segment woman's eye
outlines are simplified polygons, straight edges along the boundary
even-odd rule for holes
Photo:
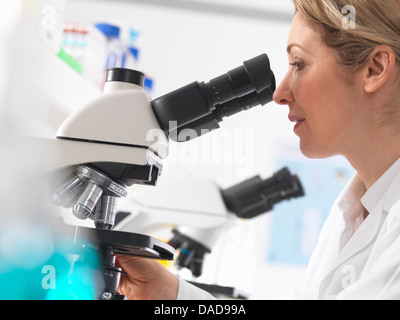
[[[296,71],[301,71],[304,67],[304,63],[300,62],[293,62],[295,63],[290,63],[290,65],[296,67]]]

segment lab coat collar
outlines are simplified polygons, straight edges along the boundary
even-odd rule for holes
[[[371,186],[371,188],[367,190],[365,194],[361,199],[362,204],[366,208],[368,212],[372,212],[376,206],[383,197],[387,198],[387,191],[389,191],[391,185],[392,185],[395,178],[398,174],[400,170],[400,158]],[[384,210],[388,212],[394,203],[390,204],[390,201],[385,201],[385,205]]]
[[[341,264],[359,252],[373,241],[378,235],[380,229],[386,216],[383,212],[383,200],[381,199],[365,220],[361,223],[357,229],[351,237],[343,247],[344,248],[340,251],[339,258],[335,267]]]
[[[400,183],[400,172],[398,172],[398,173],[392,182],[390,186],[383,199],[383,210],[385,213],[389,213],[393,207],[398,201],[399,203]]]

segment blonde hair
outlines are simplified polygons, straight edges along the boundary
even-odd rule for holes
[[[400,61],[400,0],[293,0],[296,11],[301,13],[310,21],[321,25],[321,37],[324,44],[329,47],[335,49],[337,57],[338,64],[347,69],[355,71],[360,68],[376,47],[380,45],[386,45],[392,48],[396,56],[397,63]],[[356,21],[355,28],[343,28],[343,22],[346,14],[342,13],[342,8],[351,5],[355,10]]]

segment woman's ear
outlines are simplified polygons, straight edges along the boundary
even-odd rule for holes
[[[376,47],[372,53],[369,57],[365,65],[364,70],[365,70],[364,77],[364,90],[369,93],[372,93],[376,91],[381,87],[388,81],[394,70],[396,62],[396,57],[393,50],[388,46],[382,45],[377,47]]]

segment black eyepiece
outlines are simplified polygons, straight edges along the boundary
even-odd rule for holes
[[[247,219],[251,218],[272,210],[274,205],[281,201],[304,196],[304,191],[300,181],[296,175],[292,175],[286,167],[276,173],[271,178],[264,180],[257,176],[222,191],[224,201],[228,209],[239,217]]]
[[[266,54],[261,55],[256,57],[250,60],[244,61],[244,65],[251,82],[255,89],[258,93],[274,85],[273,91],[275,91],[275,81],[272,81],[272,79],[275,80],[272,72],[270,68],[270,63],[268,58]],[[265,72],[265,70],[269,70],[269,72]]]
[[[179,142],[186,141],[215,129],[219,128],[219,123],[223,118],[254,107],[258,105],[264,105],[272,101],[272,97],[275,90],[275,77],[270,67],[270,63],[267,55],[263,54],[245,62],[243,65],[209,81],[208,83],[202,82],[194,82],[181,88],[152,101],[152,106],[161,127],[169,136],[172,139]],[[185,130],[190,130],[191,134],[179,135]]]

